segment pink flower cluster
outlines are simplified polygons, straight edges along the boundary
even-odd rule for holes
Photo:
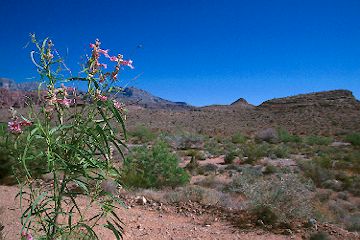
[[[125,104],[117,101],[117,100],[114,99],[113,101],[114,107],[120,111],[120,112],[124,112],[126,111]]]
[[[74,103],[74,99],[69,99],[68,96],[68,91],[72,91],[74,94],[75,90],[76,89],[69,87],[67,87],[63,85],[62,84],[61,88],[53,89],[55,90],[49,89],[48,94],[47,98],[46,96],[48,106],[47,109],[47,111],[52,111],[56,103],[61,105],[62,106],[66,107],[70,107],[71,104]]]
[[[22,127],[25,126],[31,126],[32,124],[33,123],[27,120],[19,121],[18,120],[17,118],[16,118],[11,121],[8,122],[8,128],[10,132],[14,134],[18,134],[22,133]]]
[[[100,73],[100,82],[104,82],[107,76],[110,76],[112,80],[116,80],[119,71],[121,66],[126,66],[132,69],[134,69],[133,62],[132,60],[125,60],[123,59],[123,55],[119,54],[117,55],[119,56],[110,56],[109,53],[109,49],[105,50],[100,48],[100,46],[101,42],[97,39],[96,39],[95,43],[91,43],[89,47],[93,49],[92,54],[92,56],[89,62],[90,64],[89,68],[90,72],[90,75],[93,76],[98,72],[100,67],[107,68],[107,64],[100,63],[99,60],[100,55],[103,55],[111,61],[116,62],[117,62],[117,64],[113,72],[104,74]]]
[[[23,232],[21,233],[22,239],[29,240],[34,240],[34,239],[30,233]]]
[[[108,98],[106,98],[108,97],[100,94],[99,93],[96,97],[97,99],[104,102],[105,100],[106,102]]]

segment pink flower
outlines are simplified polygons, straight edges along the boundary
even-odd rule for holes
[[[114,107],[117,109],[122,111],[123,109],[124,111],[124,107],[125,105],[124,104],[117,101],[118,100],[113,100]]]
[[[120,63],[123,65],[130,67],[132,69],[134,69],[133,64],[132,66],[133,61],[131,60],[124,60]]]
[[[102,101],[107,101],[107,97],[103,95],[99,94],[95,97],[99,100]]]
[[[34,240],[34,239],[30,233],[22,232],[21,236],[27,240]]]
[[[32,124],[33,123],[27,120],[22,120],[24,121],[20,122],[20,125],[23,126],[31,126]]]
[[[107,69],[107,64],[99,64],[106,69]]]
[[[66,98],[62,99],[57,99],[57,102],[62,105],[66,107],[69,107],[71,103],[71,100]]]
[[[95,48],[96,45],[92,43],[90,43],[90,48]]]
[[[108,50],[109,52],[109,49],[105,50],[99,48],[98,51],[98,52],[102,54],[106,57],[109,57]]]
[[[115,62],[119,61],[117,60],[119,59],[115,56],[111,56],[110,58],[109,56],[109,60]]]
[[[14,134],[18,134],[22,133],[21,124],[22,123],[17,122],[17,120],[13,121],[8,122],[8,127],[10,132]]]

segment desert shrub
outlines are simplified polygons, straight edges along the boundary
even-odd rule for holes
[[[246,142],[247,138],[247,137],[240,133],[234,133],[236,134],[232,135],[231,140],[232,143],[237,144],[241,144]]]
[[[12,174],[13,170],[13,168],[12,170],[13,165],[17,163],[17,161],[12,153],[13,146],[9,140],[9,134],[6,130],[6,125],[1,123],[0,128],[0,179],[1,179]]]
[[[189,176],[186,171],[178,166],[178,157],[172,153],[166,143],[162,142],[157,142],[150,150],[145,147],[140,147],[134,148],[130,154],[126,157],[121,174],[122,181],[127,187],[146,188],[159,188],[168,186],[173,187],[186,184],[189,180]]]
[[[133,131],[129,131],[128,133],[129,137],[130,137],[134,138],[136,142],[146,143],[155,140],[156,136],[157,135],[148,128],[143,125],[138,125]]]
[[[226,154],[224,158],[225,165],[226,164],[232,164],[234,161],[237,155],[238,154],[234,151],[231,151],[227,153]]]
[[[223,183],[216,178],[216,175],[210,175],[199,181],[195,183],[194,184],[199,186],[213,189],[222,190],[224,187],[224,183]]]
[[[348,181],[350,181],[345,185],[347,185],[346,188],[348,191],[357,196],[360,196],[360,175],[354,175],[356,176],[351,176]]]
[[[345,217],[344,221],[345,227],[348,231],[356,232],[360,232],[360,213],[356,213],[358,214],[355,214]]]
[[[206,157],[203,151],[196,150],[194,149],[189,149],[191,150],[186,150],[185,155],[188,156],[193,157],[198,160],[205,160],[206,158]]]
[[[313,185],[309,182],[302,179],[298,176],[293,174],[288,174],[277,177],[274,175],[268,177],[259,175],[259,174],[253,171],[244,171],[242,174],[235,178],[233,180],[229,185],[228,190],[238,192],[244,194],[247,199],[248,207],[256,213],[266,212],[267,217],[270,219],[282,222],[288,222],[297,219],[306,219],[312,215],[312,195]]]
[[[216,165],[211,163],[207,163],[209,164],[206,164],[202,166],[200,166],[198,170],[198,174],[206,175],[211,174],[216,174],[217,170],[218,172],[219,167]]]
[[[16,148],[13,143],[13,138],[12,134],[7,131],[5,125],[0,126],[0,180],[8,176],[15,174],[17,178],[22,179],[27,175],[23,168],[20,167],[20,164],[17,158],[21,153],[23,149]],[[39,139],[34,139],[31,146],[28,147],[27,152],[32,155],[36,157],[36,161],[27,161],[27,170],[35,179],[47,171],[47,161],[44,155],[38,153],[42,150],[46,150],[42,147],[46,145],[43,140]],[[17,146],[25,146],[26,142],[27,142],[26,135],[18,135],[17,138]],[[33,127],[29,127],[29,131],[33,129]]]
[[[325,232],[318,232],[311,234],[311,235],[309,239],[310,240],[329,240],[331,239],[329,235]]]
[[[291,134],[286,130],[282,128],[278,128],[280,129],[277,129],[277,133],[279,140],[280,141],[286,143],[291,142],[296,143],[300,143],[302,140],[303,139],[299,136]]]
[[[272,165],[267,165],[262,172],[264,173],[262,174],[272,174],[278,172],[278,168]]]
[[[328,189],[321,189],[317,191],[315,195],[315,199],[319,200],[322,203],[327,202],[330,198],[332,191]]]
[[[115,239],[121,239],[123,231],[123,226],[120,219],[114,211],[120,201],[112,193],[103,193],[102,184],[108,179],[117,179],[119,173],[112,160],[112,155],[115,148],[122,155],[120,146],[124,145],[123,139],[126,135],[124,120],[125,109],[121,103],[117,101],[109,91],[109,85],[114,90],[120,88],[113,83],[124,64],[131,67],[132,60],[124,60],[121,55],[110,57],[107,51],[100,48],[101,43],[98,39],[90,45],[92,53],[87,56],[82,70],[78,76],[74,77],[64,69],[64,62],[51,40],[47,39],[40,42],[36,39],[35,34],[31,34],[31,41],[34,45],[34,49],[31,53],[31,58],[41,79],[47,87],[43,91],[45,96],[39,107],[30,107],[26,114],[22,115],[13,110],[8,125],[15,154],[14,158],[18,161],[15,172],[20,182],[18,197],[20,201],[22,232],[23,237],[29,239],[64,239],[81,233],[83,237],[90,239],[99,239],[94,229],[101,226],[111,230]],[[46,184],[36,186],[33,181],[35,176],[31,166],[36,162],[42,164],[52,178],[52,187]],[[80,94],[74,88],[65,86],[65,83],[82,81],[88,89]],[[105,69],[106,64],[101,64],[101,54],[116,61],[109,72]],[[78,193],[70,185],[80,188],[86,208],[79,208],[79,199],[75,197]],[[92,209],[93,215],[89,214],[88,209]],[[75,214],[80,217],[72,219]],[[94,210],[93,205],[99,206]]]
[[[215,190],[202,187],[198,186],[187,186],[185,187],[180,187],[175,189],[175,191],[168,192],[168,193],[164,195],[164,198],[166,202],[171,203],[180,203],[189,202],[189,200],[193,202],[197,202],[206,205],[217,205],[221,200],[223,195],[222,193]]]
[[[221,144],[213,138],[212,138],[205,142],[205,146],[204,146],[206,151],[207,151],[211,154],[215,156],[219,156],[223,154],[225,152]]]
[[[360,146],[360,133],[353,133],[348,135],[347,135],[345,139],[345,141],[349,142],[350,143],[355,146]]]
[[[202,149],[204,144],[205,138],[203,135],[201,135],[193,133],[186,132],[182,132],[175,135],[167,136],[164,140],[169,143],[173,148],[178,149],[184,150],[191,149]]]
[[[328,169],[332,167],[332,164],[334,160],[333,159],[330,155],[326,154],[322,154],[318,156],[313,159],[314,163],[315,163],[319,166],[323,168],[327,168]]]
[[[271,149],[271,153],[275,155],[278,158],[285,158],[289,157],[289,148],[285,145],[278,145]]]
[[[192,175],[202,174],[201,173],[201,171],[199,169],[200,166],[197,160],[194,156],[192,156],[190,161],[185,167],[186,170]]]
[[[305,139],[305,143],[311,145],[328,145],[333,141],[332,138],[323,136],[319,136],[314,135],[310,136],[307,136]]]
[[[302,161],[304,162],[300,162],[299,166],[303,171],[305,176],[311,179],[318,187],[322,187],[323,183],[328,180],[331,180],[335,178],[335,174],[330,170],[322,167],[313,162],[309,161]]]
[[[261,143],[263,144],[249,144],[242,146],[243,157],[247,157],[246,163],[252,163],[261,158],[262,157],[268,156],[268,155],[270,148],[269,144],[265,143]]]
[[[263,130],[262,130],[256,133],[255,138],[256,141],[260,142],[265,141],[265,142],[274,143],[278,141],[278,136],[277,131],[273,128],[268,128]]]
[[[257,217],[258,219],[264,221],[262,222],[268,225],[273,225],[278,221],[278,217],[277,215],[270,206],[264,205],[254,206],[253,212]]]

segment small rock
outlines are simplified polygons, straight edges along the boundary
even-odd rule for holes
[[[334,142],[329,145],[332,147],[340,147],[349,146],[352,144],[345,142]]]
[[[138,204],[145,205],[147,202],[146,198],[143,196],[139,196],[135,198],[135,199]]]
[[[293,235],[293,233],[291,229],[286,229],[283,233],[283,234],[288,235]]]

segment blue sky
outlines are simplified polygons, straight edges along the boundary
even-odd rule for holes
[[[255,0],[241,1],[220,0],[142,1],[75,1],[63,0],[59,1],[1,0],[0,11],[0,76],[22,81],[37,76],[29,57],[32,46],[24,47],[29,40],[29,32],[35,32],[40,38],[51,37],[70,68],[75,74],[79,69],[80,57],[90,50],[88,46],[96,37],[101,40],[105,49],[109,48],[113,54],[120,52],[134,60],[135,71],[124,73],[123,81],[164,98],[176,101],[185,101],[193,105],[228,104],[242,97],[255,105],[272,98],[331,89],[348,89],[354,92],[356,97],[360,99],[360,0],[287,0],[259,1]],[[141,74],[135,81],[130,79]],[[137,48],[140,43],[143,47]]]

